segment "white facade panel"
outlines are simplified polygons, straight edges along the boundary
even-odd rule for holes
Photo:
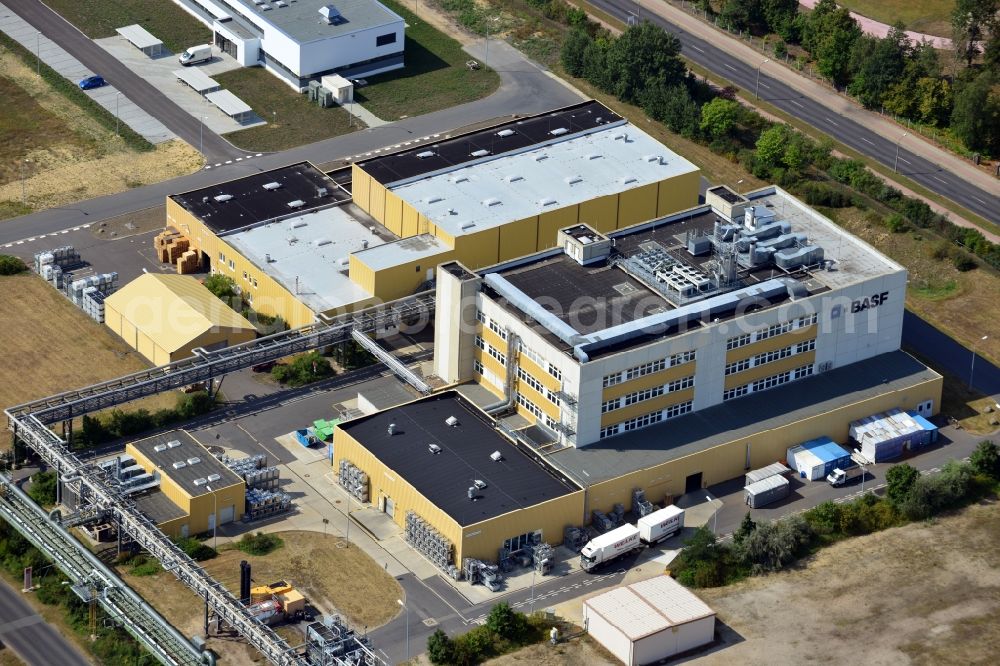
[[[583,616],[586,628],[589,634],[610,652],[628,666],[632,665],[632,641],[620,630],[599,614],[593,611],[585,601],[583,608]]]

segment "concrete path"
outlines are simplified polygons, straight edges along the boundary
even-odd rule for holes
[[[42,61],[75,84],[87,76],[97,73],[90,70],[57,44],[39,32],[4,5],[0,4],[0,30],[40,57]],[[109,85],[86,91],[85,93],[135,131],[152,143],[161,143],[174,138],[174,134],[158,120],[147,113],[122,94],[109,81]],[[135,53],[142,53],[130,46]]]
[[[367,127],[372,128],[387,125],[389,122],[378,117],[373,113],[366,109],[360,104],[354,102],[347,104],[344,108],[357,119],[360,119]]]
[[[891,26],[854,12],[850,12],[851,17],[856,20],[864,33],[880,38],[887,36]],[[906,31],[906,35],[915,43],[926,41],[930,42],[936,49],[949,50],[953,48],[951,39],[912,31]],[[813,9],[819,0],[799,0],[800,5],[809,9]]]
[[[93,40],[130,70],[154,86],[181,108],[197,119],[203,119],[207,130],[220,134],[231,132],[267,123],[255,114],[245,122],[241,123],[225,114],[213,103],[177,78],[173,72],[182,68],[175,55],[164,48],[160,56],[151,58],[119,36]],[[216,55],[212,61],[190,67],[199,69],[209,77],[240,68],[239,62],[215,49]]]

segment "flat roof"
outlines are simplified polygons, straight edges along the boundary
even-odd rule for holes
[[[162,490],[157,489],[131,498],[135,503],[138,509],[144,513],[149,519],[158,524],[186,516],[185,512],[164,494]]]
[[[440,239],[430,234],[420,234],[366,249],[356,253],[358,259],[374,270],[379,270],[422,259],[435,257],[452,249],[449,245]]]
[[[638,583],[616,588],[585,600],[586,605],[633,641],[673,627],[709,617],[713,617],[715,613],[705,602],[668,575],[661,575]]]
[[[151,47],[162,46],[162,41],[137,24],[133,24],[125,27],[117,28],[116,32],[129,41],[136,47],[140,49],[153,48]]]
[[[402,21],[400,17],[376,0],[284,0],[282,5],[276,0],[265,0],[259,5],[250,0],[230,0],[247,8],[249,17],[274,26],[296,41],[301,43],[348,34],[367,29]],[[344,19],[340,23],[328,25],[318,12],[325,6],[333,6]],[[400,43],[400,51],[404,46]]]
[[[895,351],[815,375],[771,389],[732,400],[648,427],[606,439],[584,447],[563,449],[546,456],[552,464],[590,485],[661,464],[820,414],[828,412],[893,391],[904,389],[937,378],[938,374],[904,352]]]
[[[252,112],[251,107],[227,89],[222,89],[205,95],[206,98],[221,109],[225,113],[230,116],[235,116]]]
[[[447,391],[377,413],[339,424],[341,428],[389,468],[396,472],[420,493],[463,527],[575,492],[579,489],[530,452],[514,444],[495,429],[486,415],[454,391]],[[469,500],[467,492],[477,479],[486,482],[486,488],[476,490],[476,501]],[[491,454],[498,450],[504,458],[498,462],[492,461]],[[459,425],[449,427],[445,420],[454,415]],[[395,424],[395,435],[388,436],[388,424]],[[442,449],[436,454],[428,450],[432,443]]]
[[[576,104],[453,136],[431,143],[424,142],[417,147],[358,161],[357,165],[383,186],[446,170],[452,170],[466,163],[483,159],[473,153],[484,150],[495,156],[520,150],[556,138],[550,131],[560,127],[565,127],[570,135],[612,123],[621,123],[624,118],[596,100],[588,100]]]
[[[185,67],[177,69],[172,72],[176,77],[185,83],[197,92],[202,93],[219,89],[221,85],[198,68]]]
[[[392,191],[451,236],[473,233],[615,193],[637,188],[682,174],[696,172],[698,167],[670,150],[637,127],[623,121],[616,124],[604,124],[575,134],[549,135],[549,141],[522,150],[489,157],[435,174],[428,174],[409,182],[390,186]],[[551,122],[552,131],[562,130],[562,123],[558,120]]]
[[[310,163],[305,161],[218,184],[169,197],[219,235],[273,219],[302,213],[308,210],[344,202],[350,198],[333,180]],[[277,183],[280,187],[268,190],[263,186]],[[292,202],[303,202],[295,207],[288,206]]]
[[[153,464],[162,475],[170,478],[188,494],[193,497],[211,492],[207,489],[210,485],[215,490],[241,483],[242,479],[214,456],[187,432],[182,430],[175,430],[158,434],[148,438],[129,443]],[[167,446],[162,451],[155,450],[162,445]],[[218,475],[218,479],[208,480],[212,475]],[[178,469],[174,463],[184,463]],[[197,462],[188,462],[197,457]],[[194,483],[203,479],[204,483]]]
[[[349,214],[342,206],[335,206],[279,221],[262,224],[226,236],[225,240],[260,269],[280,283],[314,312],[322,312],[355,303],[372,295],[348,277],[350,254],[385,243],[385,239]]]

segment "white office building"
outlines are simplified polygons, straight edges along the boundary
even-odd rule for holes
[[[334,73],[347,77],[368,76],[403,67],[404,35],[405,24],[402,18],[376,0],[227,0],[173,0],[179,5],[213,30],[213,44],[245,66],[261,65],[298,90],[306,89],[309,81]]]

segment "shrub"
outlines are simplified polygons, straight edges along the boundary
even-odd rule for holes
[[[209,412],[214,407],[215,401],[206,391],[196,391],[191,393],[183,394],[177,399],[176,415],[182,419],[189,419]],[[162,412],[167,410],[162,410],[156,414],[161,418],[165,416]]]
[[[496,636],[513,642],[517,642],[523,639],[527,632],[528,626],[524,614],[513,611],[507,602],[502,602],[494,606],[487,617],[485,626]]]
[[[438,665],[451,664],[456,662],[455,642],[444,632],[439,627],[428,637],[427,644],[427,653],[428,657],[432,663]]]
[[[5,276],[18,274],[26,271],[27,267],[21,259],[15,256],[3,254],[0,254],[0,275],[5,275]]]
[[[977,267],[976,261],[967,253],[960,250],[956,250],[953,255],[952,260],[953,265],[959,272],[967,272]]]
[[[161,565],[156,560],[142,556],[135,561],[131,570],[131,574],[140,577],[155,575],[163,570]]]
[[[784,58],[788,55],[787,47],[784,41],[780,40],[775,43],[773,49],[774,55],[778,58]]]
[[[975,472],[996,479],[1000,479],[1000,451],[994,442],[990,440],[982,440],[970,457],[970,464]]]
[[[903,503],[911,489],[920,475],[918,471],[908,464],[905,463],[891,466],[886,473],[886,480],[887,484],[886,495],[890,502],[899,507]]]
[[[910,229],[906,219],[903,215],[893,212],[884,219],[884,223],[890,232],[895,233],[901,233]]]
[[[237,544],[238,549],[248,554],[261,556],[266,555],[274,551],[283,546],[283,540],[276,535],[259,532],[253,534],[246,534],[241,538]]]
[[[56,504],[56,492],[57,478],[55,472],[40,472],[33,475],[28,494],[34,501],[43,506],[50,506]]]
[[[278,381],[293,387],[302,386],[333,375],[334,371],[327,360],[317,351],[312,351],[295,357],[289,364],[276,365],[272,370],[272,376]]]
[[[759,523],[753,531],[741,541],[737,549],[737,556],[756,573],[777,570],[794,561],[803,550],[812,540],[814,534],[808,522],[800,515],[786,517],[778,521]]]
[[[205,561],[213,559],[218,556],[217,551],[211,547],[191,537],[183,537],[176,541],[177,546],[190,557],[196,561]]]
[[[823,535],[829,535],[839,531],[840,525],[840,505],[830,501],[826,501],[805,512],[804,517],[809,523],[816,534]]]

